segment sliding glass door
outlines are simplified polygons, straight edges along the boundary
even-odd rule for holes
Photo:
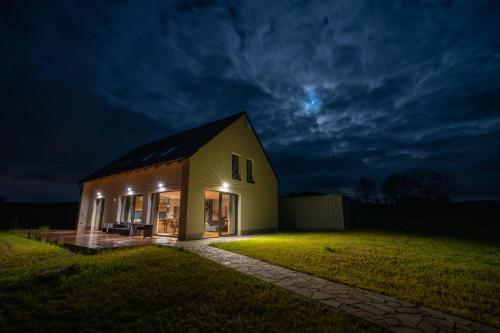
[[[205,237],[218,237],[228,235],[233,235],[237,234],[237,219],[238,195],[231,193],[227,193],[215,191],[205,191],[205,212],[204,216],[205,226]]]

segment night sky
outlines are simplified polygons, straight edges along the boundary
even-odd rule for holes
[[[135,146],[211,120],[242,111],[248,112],[279,174],[281,194],[291,191],[350,192],[359,176],[369,175],[379,182],[389,172],[418,167],[444,168],[454,173],[462,186],[456,198],[500,198],[500,1],[266,1],[192,1],[188,2],[148,1],[26,1],[0,1],[0,131],[3,144],[0,162],[0,195],[12,201],[78,200],[78,180]]]

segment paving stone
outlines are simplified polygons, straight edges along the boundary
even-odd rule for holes
[[[400,302],[394,301],[387,301],[383,303],[387,305],[387,306],[394,307],[402,307],[402,304]]]
[[[237,268],[238,271],[245,274],[249,275],[248,272],[249,274],[249,270],[245,268]]]
[[[302,288],[308,288],[315,289],[317,288],[312,288],[309,282],[305,281],[301,282],[295,282],[294,285],[295,285]]]
[[[471,324],[471,327],[475,329],[477,331],[483,333],[500,333],[500,329],[488,326],[485,325],[480,323],[475,322]]]
[[[294,277],[290,279],[293,280],[295,283],[300,284],[302,284],[300,283],[308,285],[308,281],[300,277]]]
[[[261,276],[265,278],[273,278],[273,274],[270,273],[264,270],[260,270],[262,271],[255,271],[256,275]]]
[[[363,293],[369,295],[369,297],[380,301],[383,302],[397,301],[396,299],[383,295],[371,292],[359,288],[355,288],[353,289],[361,293]]]
[[[354,304],[363,303],[359,300],[354,298],[342,298],[338,297],[335,299],[337,299],[342,302],[348,304]]]
[[[444,319],[448,321],[459,323],[463,325],[470,325],[471,321],[455,316],[443,313],[439,311],[425,307],[421,307],[421,310],[430,314],[434,317],[436,317]]]
[[[344,287],[336,284],[328,284],[322,288],[325,289],[323,290],[330,292],[338,293],[340,294],[344,293],[349,289]]]
[[[401,324],[401,321],[400,323],[399,319],[386,316],[383,317],[383,318],[385,322],[386,322],[388,326],[397,326]]]
[[[287,278],[287,276],[286,275],[278,274],[272,274],[274,280],[279,281]]]
[[[410,307],[412,308],[404,307],[388,307],[390,308],[394,311],[400,313],[409,313],[413,314],[420,313],[420,311],[416,308]]]
[[[364,320],[371,322],[379,326],[385,327],[386,326],[386,322],[380,317],[365,317]]]
[[[364,294],[354,293],[351,294],[352,297],[362,301],[362,302],[367,303],[373,303],[374,301],[375,300],[371,298]]]
[[[371,303],[371,305],[384,311],[387,313],[397,313],[398,311],[396,309],[385,304],[379,303]]]
[[[311,297],[314,300],[323,300],[331,298],[333,298],[333,295],[328,294],[323,292],[314,292]]]
[[[281,286],[279,287],[284,287],[288,288],[293,286],[294,285],[294,281],[288,278],[286,278],[277,282],[276,285]]]
[[[378,308],[373,306],[373,304],[357,304],[356,306],[376,316],[384,315],[386,312]]]
[[[370,299],[370,302],[375,303],[383,304],[385,303],[384,300],[378,297],[374,294],[367,294],[362,297],[364,297]]]
[[[396,314],[392,316],[398,319],[402,322],[407,323],[413,326],[417,326],[417,325],[421,320],[422,319],[422,315],[418,314]]]
[[[444,330],[448,332],[453,332],[455,328],[455,323],[442,319],[434,317],[423,317],[422,321],[434,326],[439,327],[440,331]]]
[[[249,271],[254,272],[260,271],[262,270],[261,268],[257,266],[253,266],[249,265],[249,267],[248,265]]]
[[[277,281],[271,278],[263,277],[259,277],[260,279],[266,282],[268,282],[273,283]]]
[[[309,281],[310,286],[314,288],[321,289],[322,289],[329,283],[326,281],[321,281],[311,280],[313,281]]]
[[[345,303],[343,303],[333,299],[323,299],[325,300],[320,300],[320,302],[336,309],[337,309]]]
[[[350,305],[344,304],[346,305],[341,306],[341,310],[357,317],[363,318],[367,318],[372,317],[370,313],[366,311]]]
[[[422,329],[427,333],[434,333],[438,332],[438,328],[436,326],[432,325],[429,323],[425,321],[421,321],[418,325],[418,327]]]
[[[399,333],[422,333],[422,330],[415,328],[404,326],[396,326],[390,328],[391,331]]]
[[[289,289],[293,291],[298,294],[299,294],[308,298],[312,298],[311,297],[313,293],[311,290],[303,288],[297,288],[293,287]]]

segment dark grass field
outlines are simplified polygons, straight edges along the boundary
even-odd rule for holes
[[[83,331],[122,332],[153,332],[288,332],[292,331],[357,332],[376,332],[381,330],[341,312],[337,312],[284,290],[184,251],[153,246],[107,252],[92,256],[76,254],[54,245],[24,238],[8,233],[0,233],[0,332],[79,332]]]
[[[394,297],[424,305],[452,314],[479,321],[500,327],[500,246],[498,228],[471,221],[464,223],[463,219],[437,222],[431,218],[413,217],[370,213],[354,215],[355,229],[336,232],[284,233],[273,236],[228,243],[215,244],[214,246],[331,280],[379,292]]]

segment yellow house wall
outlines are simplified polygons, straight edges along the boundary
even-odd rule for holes
[[[143,211],[143,223],[150,223],[151,197],[152,193],[164,191],[176,191],[180,190],[180,186],[182,165],[181,162],[172,162],[174,163],[160,165],[118,174],[90,181],[84,183],[80,203],[78,226],[78,230],[90,230],[92,226],[92,218],[95,200],[97,197],[97,192],[101,192],[105,202],[103,217],[103,223],[119,222],[120,201],[120,197],[132,194],[137,195],[141,194],[144,195]],[[165,185],[165,189],[161,189],[157,186],[160,182]],[[133,191],[131,194],[126,191],[129,186]]]
[[[187,216],[186,239],[192,239],[201,238],[204,232],[204,190],[224,191],[221,186],[224,181],[230,185],[225,192],[231,192],[239,195],[238,220],[238,235],[278,229],[277,180],[257,139],[252,129],[248,128],[246,116],[242,116],[205,145],[190,158]],[[232,180],[232,162],[231,158],[232,152],[240,156],[240,172],[241,180]],[[246,158],[252,159],[254,163],[253,173],[255,184],[246,183]]]

